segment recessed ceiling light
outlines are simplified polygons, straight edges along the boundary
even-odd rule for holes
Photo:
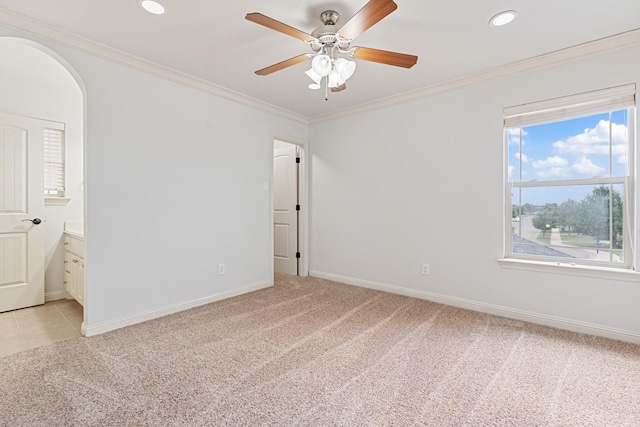
[[[517,12],[512,10],[504,11],[492,17],[490,21],[490,25],[495,26],[502,26],[507,24],[513,21],[517,16]]]
[[[321,88],[320,84],[314,83],[312,83],[308,85],[308,88],[313,90],[317,90]]]
[[[165,13],[165,7],[161,4],[156,1],[152,0],[140,0],[139,2],[140,6],[148,12],[153,14],[160,15]]]

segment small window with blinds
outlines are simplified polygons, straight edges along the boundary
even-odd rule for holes
[[[634,195],[635,123],[635,84],[617,87],[504,109],[505,195],[505,257],[552,262],[556,264],[587,265],[635,269],[633,252],[635,231]]]
[[[65,197],[65,134],[63,130],[45,128],[44,133],[44,194],[46,198]]]

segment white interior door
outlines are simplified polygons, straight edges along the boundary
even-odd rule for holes
[[[274,272],[293,275],[298,275],[298,261],[296,257],[298,236],[298,216],[296,211],[298,188],[297,182],[296,145],[277,142],[274,152],[273,203],[274,211],[273,215],[274,221]]]
[[[44,128],[50,123],[43,120],[0,114],[0,312],[36,305],[44,304],[44,225],[42,217],[44,212],[43,177],[43,142]]]

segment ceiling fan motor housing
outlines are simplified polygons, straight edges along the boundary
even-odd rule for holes
[[[333,10],[325,10],[320,16],[321,19],[324,25],[315,29],[311,34],[314,37],[323,45],[332,44],[336,42],[337,38],[337,33],[336,24],[339,18],[339,14]]]
[[[323,43],[330,43],[335,42],[336,38],[336,29],[335,25],[326,25],[321,27],[316,28],[311,34],[314,37],[319,40]]]
[[[340,52],[346,53],[349,48],[350,41],[346,40],[339,36],[336,24],[339,18],[339,14],[333,10],[325,10],[320,16],[321,19],[324,25],[315,29],[311,34],[316,39],[310,43],[314,52],[326,51],[328,48],[337,47]],[[337,50],[332,56],[328,51],[327,53],[335,59],[337,53]]]
[[[337,21],[338,23],[339,16],[338,12],[337,12],[333,10],[327,10],[323,12],[322,12],[320,16],[321,21],[322,21],[325,26],[332,25],[336,25]]]

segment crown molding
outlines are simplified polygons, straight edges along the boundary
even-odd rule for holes
[[[0,6],[0,24],[8,28],[39,37],[81,50],[98,57],[189,87],[304,124],[315,124],[398,104],[467,86],[507,77],[616,50],[640,45],[640,29],[635,30],[556,51],[456,79],[368,102],[362,104],[325,114],[308,117],[199,78],[77,35],[22,15]]]
[[[640,45],[640,28],[628,32],[570,47],[492,69],[411,91],[406,92],[325,114],[309,117],[309,124],[311,125],[398,104],[467,86],[503,78],[556,65],[612,51]]]
[[[0,24],[8,28],[32,35],[89,53],[93,55],[170,81],[208,93],[254,108],[308,125],[308,118],[304,116],[252,97],[243,94],[205,80],[125,52],[66,31],[17,13],[5,8],[0,7]]]

